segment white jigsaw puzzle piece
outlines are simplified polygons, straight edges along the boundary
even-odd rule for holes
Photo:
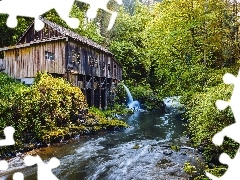
[[[226,136],[230,138],[239,143],[240,143],[240,135],[239,137],[240,124],[239,122],[235,122],[237,123],[234,123],[222,129],[221,131],[217,133],[213,136],[212,141],[213,143],[219,146],[223,143],[224,139],[224,136]]]
[[[77,28],[79,25],[79,20],[76,18],[70,18],[69,15],[71,10],[74,3],[74,0],[40,0],[42,1],[34,0],[3,0],[1,1],[0,2],[0,13],[5,14],[9,14],[9,16],[7,20],[7,26],[11,28],[15,28],[18,24],[17,20],[17,16],[31,17],[35,19],[35,30],[39,31],[43,29],[44,25],[44,24],[40,19],[39,21],[39,16],[47,12],[52,9],[55,9],[58,14],[59,14],[60,18],[64,20],[71,28]],[[12,8],[12,6],[19,7],[17,8]]]
[[[207,172],[206,173],[207,177],[208,177],[212,180],[238,180],[240,176],[239,166],[240,158],[240,149],[238,149],[238,151],[233,159],[230,158],[226,153],[222,153],[219,158],[219,161],[223,164],[224,164],[228,165],[228,169],[221,177],[217,177]]]
[[[5,138],[4,140],[0,140],[0,146],[5,146],[14,145],[15,143],[13,136],[15,131],[15,130],[12,126],[8,126],[4,128],[4,132]],[[0,170],[5,171],[8,169],[8,162],[5,160],[0,160]]]
[[[13,180],[24,180],[24,176],[23,173],[19,172],[17,172],[13,174]]]
[[[31,166],[35,164],[39,165],[38,166],[38,172],[37,174],[38,180],[47,180],[45,179],[54,180],[59,180],[52,172],[51,170],[59,166],[60,165],[60,161],[56,158],[55,157],[51,158],[48,164],[45,164],[39,156],[31,156],[29,155],[25,157],[24,161],[27,166]]]
[[[228,84],[232,84],[235,86],[234,87],[230,101],[228,102],[222,100],[218,100],[216,101],[216,105],[219,110],[223,110],[229,106],[230,106],[234,115],[235,119],[236,122],[224,128],[214,136],[212,140],[214,144],[218,145],[219,146],[223,143],[224,139],[224,136],[230,137],[230,138],[239,143],[240,143],[240,137],[238,132],[240,128],[240,116],[239,105],[238,105],[240,101],[240,69],[237,77],[229,73],[226,73],[223,77],[223,79],[224,83]]]
[[[240,95],[240,70],[239,68],[238,76],[236,77],[229,73],[225,74],[223,78],[224,82],[227,84],[234,84],[234,88],[232,94],[229,104],[229,105],[231,108],[235,118],[236,122],[240,122],[240,113],[239,109]]]
[[[4,140],[0,140],[0,146],[5,146],[14,145],[15,143],[13,136],[15,131],[15,129],[11,126],[7,126],[9,127],[5,127],[4,132],[5,138]]]
[[[0,170],[4,171],[8,169],[8,162],[5,160],[1,160],[0,163]]]
[[[69,26],[74,29],[79,27],[79,19],[75,18],[70,18],[69,15],[75,0],[40,0],[42,1],[34,0],[0,0],[0,14],[9,14],[9,16],[6,23],[8,27],[12,28],[16,27],[18,23],[17,16],[21,16],[34,18],[35,23],[34,24],[36,32],[42,30],[44,26],[44,23],[38,17],[47,12],[52,9],[55,9],[58,14],[59,14],[60,18],[64,20],[67,24]],[[109,23],[108,30],[112,28],[117,16],[117,12],[111,12],[107,7],[109,0],[78,0],[78,1],[91,5],[87,12],[87,16],[89,19],[93,19],[96,17],[98,9],[102,9],[112,15]],[[122,0],[116,0],[119,5],[123,4]],[[19,8],[10,8],[14,5]]]
[[[229,102],[218,100],[216,101],[216,105],[219,110],[223,110],[229,106],[230,106],[234,115],[235,119],[235,123],[232,124],[222,129],[220,132],[216,133],[212,139],[213,143],[219,146],[222,145],[225,136],[230,138],[239,143],[240,143],[240,138],[239,134],[240,126],[240,113],[239,109],[240,97],[240,68],[237,77],[229,73],[226,73],[223,77],[223,79],[224,83],[228,84],[232,84],[235,86],[234,87],[231,98]],[[226,164],[228,165],[228,169],[224,174],[224,175],[219,178],[207,172],[206,171],[206,176],[212,180],[235,180],[239,179],[240,175],[239,167],[240,161],[240,149],[238,149],[238,151],[233,159],[230,158],[226,153],[222,153],[219,158],[219,160],[222,164]]]

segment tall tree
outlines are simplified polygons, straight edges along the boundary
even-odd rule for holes
[[[111,31],[109,36],[110,40],[109,49],[115,54],[117,59],[122,63],[124,67],[123,76],[124,79],[135,79],[138,83],[144,79],[148,76],[150,66],[150,62],[145,52],[146,50],[143,41],[143,35],[145,27],[151,18],[151,13],[149,13],[149,8],[141,3],[136,1],[133,14],[132,15],[128,12],[125,11],[123,7],[120,9],[118,17],[116,21],[115,25]]]
[[[13,45],[17,42],[18,39],[30,24],[31,24],[32,20],[31,18],[26,18],[20,17],[16,18],[18,19],[18,26],[15,28],[9,28],[6,24],[6,20],[7,22],[8,15],[2,14],[0,14],[0,47],[3,47]],[[0,58],[3,58],[3,54],[4,53],[0,52]]]
[[[54,9],[48,12],[43,15],[45,17],[49,20],[58,24],[75,32],[79,34],[95,41],[99,43],[102,43],[104,39],[101,35],[97,30],[98,28],[95,22],[94,21],[90,22],[87,21],[86,12],[86,11],[89,7],[89,5],[79,2],[75,2],[70,13],[70,17],[74,17],[79,19],[80,23],[79,27],[76,29],[74,29],[68,26],[59,16]]]
[[[147,25],[144,34],[144,44],[147,48],[148,52],[147,56],[151,59],[157,60],[158,68],[155,68],[155,78],[160,79],[161,83],[158,84],[158,88],[167,93],[169,89],[174,89],[174,93],[182,94],[182,91],[194,86],[198,89],[201,89],[202,85],[198,83],[204,84],[204,79],[206,79],[204,72],[204,68],[213,68],[217,69],[227,65],[234,64],[234,61],[229,61],[233,59],[238,59],[238,55],[234,53],[238,50],[238,46],[234,46],[235,42],[231,37],[235,37],[233,27],[236,27],[236,17],[232,12],[232,5],[227,2],[220,0],[180,0],[163,0],[162,2],[158,3],[154,6],[154,18]]]

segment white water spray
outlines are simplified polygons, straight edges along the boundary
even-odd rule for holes
[[[166,108],[177,108],[181,106],[180,101],[181,96],[174,96],[172,97],[165,97],[167,98],[163,99],[164,103],[166,106]]]
[[[133,98],[131,94],[129,89],[123,84],[124,87],[127,93],[128,99],[128,104],[129,104],[133,102]]]
[[[128,86],[127,88],[124,84],[122,84],[124,87],[127,93],[128,99],[128,107],[131,109],[136,110],[140,110],[140,105],[139,101],[136,100],[134,101],[129,89],[128,90]]]

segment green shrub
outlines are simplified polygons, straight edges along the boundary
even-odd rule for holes
[[[215,134],[220,131],[225,127],[235,122],[232,111],[228,108],[222,111],[218,110],[215,104],[218,99],[222,100],[226,100],[226,101],[230,99],[232,93],[233,87],[229,85],[222,84],[208,89],[207,88],[206,92],[199,93],[195,93],[192,98],[185,102],[187,113],[186,113],[189,122],[188,127],[188,132],[190,135],[194,146],[199,147],[199,146],[203,147],[204,151],[205,158],[209,161],[218,159],[220,154],[224,151],[232,157],[234,156],[238,148],[238,144],[231,140],[226,137],[222,146],[217,147],[212,143],[212,139]]]
[[[0,73],[0,125],[1,129],[0,130],[2,130],[7,126],[12,126],[19,130],[15,132],[15,137],[19,138],[21,137],[22,129],[20,121],[18,120],[19,116],[19,109],[23,106],[22,102],[24,102],[24,100],[23,93],[29,89],[21,83],[16,81],[8,76],[4,73]],[[1,138],[5,138],[2,133]],[[25,114],[25,110],[21,113]]]
[[[102,111],[97,108],[92,107],[90,108],[89,109],[89,115],[95,119],[95,126],[98,126],[100,130],[101,129],[108,128],[112,128],[114,129],[116,127],[121,128],[125,128],[129,126],[124,121],[116,119],[109,111]]]
[[[40,110],[39,116],[40,114],[41,123],[46,126],[50,128],[52,125],[60,127],[63,126],[67,126],[70,122],[75,120],[75,115],[80,111],[88,107],[83,94],[81,90],[77,87],[72,86],[69,82],[61,78],[54,78],[46,73],[42,73],[37,75],[36,79],[31,89],[32,93],[34,91],[33,96],[38,100],[36,106],[38,111]]]
[[[10,125],[14,127],[16,131],[14,135],[16,139],[22,140],[25,142],[34,137],[40,140],[43,135],[48,131],[52,131],[56,127],[64,127],[69,126],[70,122],[74,122],[76,114],[87,107],[83,94],[79,88],[73,86],[61,78],[57,79],[45,73],[39,73],[36,78],[35,82],[31,87],[27,87],[20,83],[16,82],[12,79],[8,77],[4,74],[1,74],[1,79],[6,81],[5,85],[1,81],[0,100],[1,103],[0,108],[0,119],[1,127],[10,126]]]
[[[116,92],[115,90],[116,94],[115,99],[115,103],[120,104],[118,105],[126,104],[127,102],[127,94],[125,89],[123,85],[120,83],[116,88]]]
[[[12,147],[5,147],[1,150],[14,150],[23,148],[24,144],[31,144],[35,142],[46,142],[44,143],[57,142],[63,138],[71,136],[75,134],[81,134],[87,132],[94,132],[102,129],[120,127],[124,128],[128,125],[123,121],[115,119],[108,119],[104,113],[98,109],[92,107],[88,112],[88,106],[85,100],[85,98],[81,90],[77,87],[72,86],[69,82],[61,78],[54,78],[46,73],[38,73],[32,86],[28,87],[20,83],[9,77],[5,73],[0,73],[0,123],[2,132],[6,126],[13,126],[15,129],[14,137],[16,144]],[[2,133],[1,138],[5,138]]]

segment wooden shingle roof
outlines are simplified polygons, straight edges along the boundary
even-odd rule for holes
[[[74,32],[59,25],[55,23],[48,20],[41,16],[39,16],[39,19],[46,24],[52,28],[57,31],[64,37],[69,37],[73,39],[88,45],[105,52],[105,53],[109,53],[109,54],[113,55],[109,50],[95,42]],[[34,26],[34,23],[32,23],[25,32],[19,39],[16,45],[20,44],[19,43],[31,27]]]
[[[111,52],[104,47],[89,39],[79,35],[79,34],[76,33],[59,25],[48,20],[40,16],[39,19],[51,27],[56,30],[64,36],[67,36],[72,38],[76,40],[81,42],[98,49],[104,51],[104,52],[112,54]]]

